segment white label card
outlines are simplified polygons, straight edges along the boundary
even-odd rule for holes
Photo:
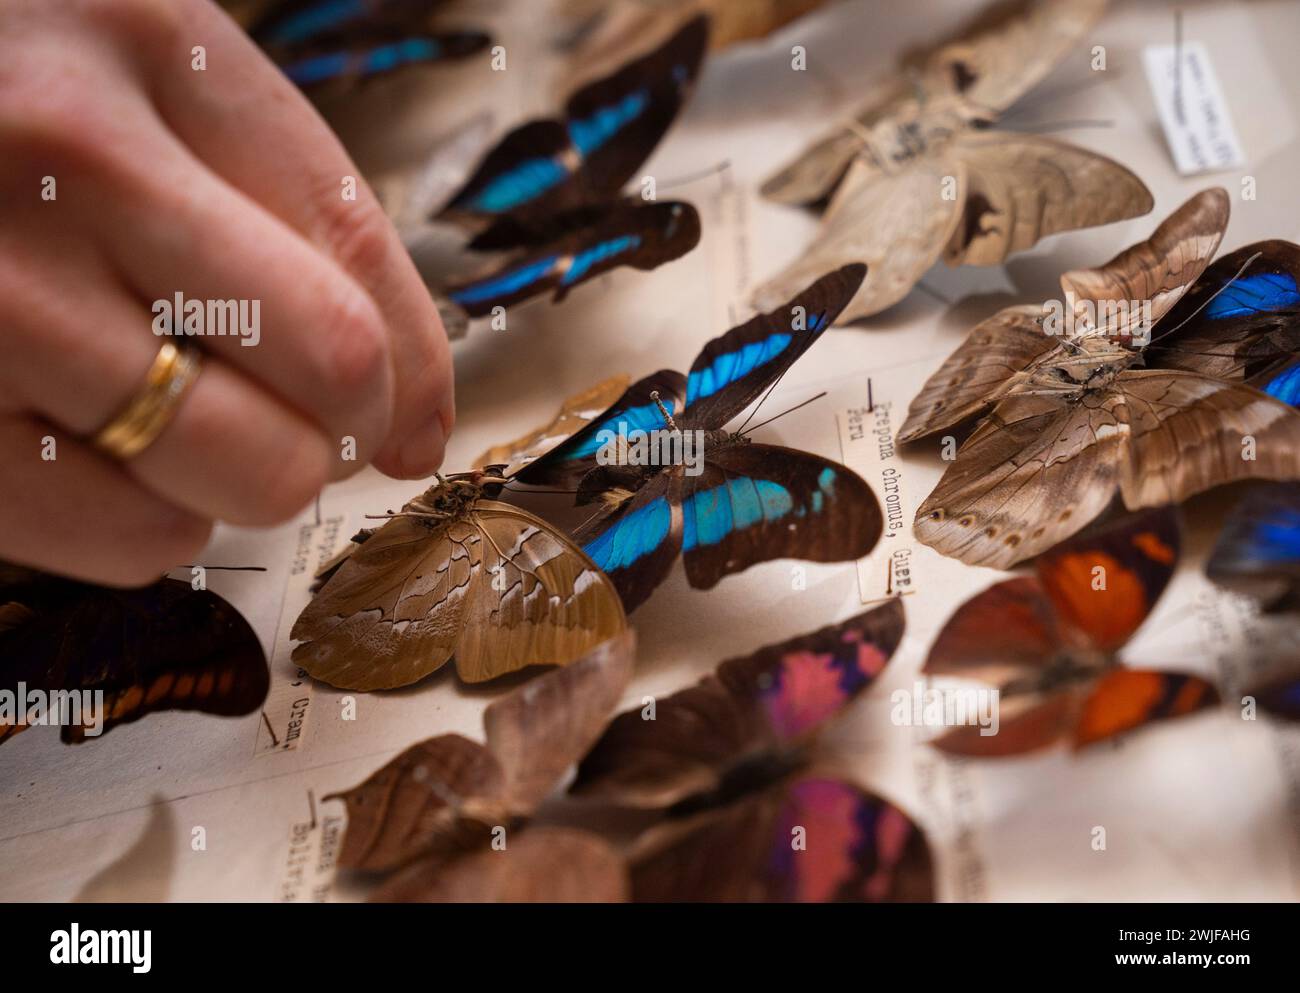
[[[1153,45],[1143,48],[1143,62],[1164,131],[1178,171],[1184,175],[1240,167],[1244,162],[1244,155],[1235,132],[1228,107],[1214,71],[1206,46],[1201,42],[1184,42],[1181,47],[1173,45]]]

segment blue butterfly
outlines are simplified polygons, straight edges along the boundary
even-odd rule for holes
[[[847,467],[809,453],[751,442],[746,431],[727,432],[726,425],[769,389],[830,326],[863,282],[866,266],[850,265],[822,277],[779,309],[758,316],[706,344],[687,375],[664,369],[631,386],[619,401],[562,444],[521,470],[515,478],[528,484],[578,483],[578,503],[597,505],[597,515],[575,534],[585,552],[611,577],[629,612],[645,600],[681,554],[691,586],[708,590],[725,576],[774,558],[793,558],[821,562],[857,560],[873,549],[884,528],[880,506],[867,484]],[[626,457],[637,446],[669,457],[649,459]],[[693,440],[694,459],[686,450]]]

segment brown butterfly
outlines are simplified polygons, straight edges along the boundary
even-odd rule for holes
[[[993,265],[1055,233],[1114,222],[1149,212],[1154,204],[1146,186],[1128,170],[1104,156],[1046,137],[993,129],[989,125],[1019,97],[1041,80],[1102,15],[1106,0],[1059,0],[1021,3],[993,23],[982,24],[881,84],[858,116],[806,150],[762,187],[767,198],[791,204],[814,204],[833,194],[815,239],[799,259],[756,291],[754,305],[766,309],[820,273],[854,261],[868,264],[868,278],[842,315],[847,320],[872,315],[902,300],[940,257],[950,265]]]
[[[861,695],[885,668],[904,634],[902,601],[893,600],[844,622],[723,663],[698,683],[656,702],[650,720],[644,707],[619,714],[580,765],[572,792],[622,807],[664,812],[663,818],[637,841],[630,856],[633,894],[637,901],[868,901],[872,902],[925,901],[934,898],[930,854],[923,835],[902,810],[836,774],[834,751],[818,744],[819,731]]]
[[[159,710],[194,710],[225,716],[240,716],[257,710],[269,689],[269,672],[262,644],[250,625],[229,603],[209,590],[195,590],[190,583],[166,578],[138,590],[95,586],[0,562],[0,691],[12,701],[35,690],[47,696],[102,692],[102,707],[72,711],[75,722],[62,725],[62,740],[75,744]],[[30,726],[16,714],[0,716],[0,744]]]
[[[1000,582],[962,605],[937,636],[923,671],[928,674],[979,680],[999,688],[1000,718],[995,735],[974,726],[956,726],[933,743],[944,752],[973,756],[1014,756],[1067,741],[1077,748],[1127,732],[1153,720],[1185,715],[1218,703],[1218,695],[1212,684],[1192,674],[1124,668],[1117,655],[1149,615],[1171,578],[1178,561],[1180,538],[1176,513],[1168,507],[1110,521],[1064,543],[1035,562],[1035,575]]]
[[[1208,189],[1192,197],[1160,225],[1149,240],[1129,248],[1099,269],[1071,271],[1061,277],[1066,302],[1059,312],[1074,326],[1068,334],[1045,333],[1051,309],[1010,308],[983,322],[931,378],[913,403],[899,438],[906,442],[984,416],[917,514],[914,528],[920,541],[969,564],[1005,568],[1044,552],[1097,518],[1118,493],[1129,510],[1170,504],[1234,479],[1300,479],[1300,413],[1279,400],[1241,382],[1230,382],[1187,368],[1143,369],[1146,342],[1172,334],[1157,323],[1196,281],[1213,255],[1227,225],[1229,201],[1223,189]]]
[[[337,864],[344,868],[392,874],[373,897],[383,901],[620,901],[627,895],[626,870],[618,853],[596,835],[575,829],[523,824],[603,730],[631,675],[636,641],[630,629],[568,666],[541,676],[489,705],[484,714],[486,745],[450,733],[415,744],[352,790],[325,799],[341,799],[347,806],[348,824]]]
[[[627,625],[622,605],[612,583],[569,538],[536,515],[494,499],[509,480],[501,465],[444,477],[374,531],[362,531],[345,554],[322,570],[323,586],[295,623],[290,636],[303,643],[294,648],[293,660],[314,677],[341,688],[360,690],[388,689],[412,684],[439,669],[454,656],[458,675],[469,683],[488,680],[532,665],[565,665],[621,632]]]

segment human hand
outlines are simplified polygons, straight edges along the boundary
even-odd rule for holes
[[[347,180],[358,171],[309,103],[210,0],[4,0],[0,15],[0,352],[0,557],[106,584],[142,584],[200,553],[216,520],[264,526],[291,518],[329,481],[344,478],[370,462],[393,477],[425,477],[439,466],[454,417],[449,349],[437,312],[396,233],[359,176],[349,200]],[[134,457],[113,459],[91,441],[137,394],[165,342],[201,348],[202,368],[155,439]],[[180,293],[186,301],[240,301],[248,322],[242,335],[158,336],[154,319]]]

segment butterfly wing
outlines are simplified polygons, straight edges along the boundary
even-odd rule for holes
[[[700,219],[694,207],[685,202],[667,201],[652,204],[625,203],[610,205],[589,225],[581,226],[546,244],[511,255],[506,262],[492,265],[483,273],[445,287],[445,297],[471,317],[481,317],[551,292],[554,302],[562,301],[572,289],[620,266],[648,271],[687,253],[699,243]]]
[[[651,394],[657,393],[660,401],[671,414],[677,414],[683,407],[686,393],[686,377],[674,370],[661,370],[638,381],[624,391],[615,401],[569,438],[527,466],[516,475],[518,481],[531,485],[572,485],[597,466],[597,452],[615,436],[625,436],[631,439],[666,427],[666,422]]]
[[[721,664],[713,675],[656,703],[655,720],[646,720],[638,709],[619,714],[580,765],[572,791],[629,807],[664,808],[692,797],[743,787],[753,765],[778,765],[873,682],[889,661],[902,638],[905,617],[900,600],[892,600],[849,620]]]
[[[1250,244],[1215,261],[1162,321],[1146,354],[1147,366],[1195,371],[1224,380],[1243,380],[1290,403],[1300,402],[1300,379],[1291,367],[1300,351],[1300,245],[1274,240]]]
[[[1012,395],[1001,401],[964,444],[934,490],[917,511],[914,533],[922,543],[969,564],[1003,569],[1040,554],[1086,526],[1110,504],[1125,464],[1124,436],[1126,414],[1120,394],[1112,390],[1096,398],[1094,404],[1073,406],[1050,396]]]
[[[567,665],[624,631],[627,621],[614,585],[574,543],[548,523],[512,505],[480,499],[473,512],[474,526],[483,543],[479,587],[470,589],[464,620],[455,648],[456,671],[467,683],[484,681],[532,665]]]
[[[683,429],[719,430],[770,387],[835,321],[860,287],[867,270],[860,264],[847,264],[838,268],[828,267],[820,275],[776,304],[770,312],[760,314],[707,343],[696,358],[687,377],[686,407],[678,421]]]
[[[1261,710],[1276,717],[1292,721],[1300,720],[1300,678],[1293,674],[1287,677],[1276,679],[1248,690],[1245,695],[1253,697]]]
[[[937,49],[925,59],[925,66],[931,73],[948,75],[966,100],[985,111],[1003,112],[1051,72],[1070,49],[1080,42],[1102,17],[1108,0],[1026,0],[1008,5],[998,5],[964,30],[962,37]]]
[[[507,467],[503,475],[514,477],[522,469],[566,441],[606,411],[622,397],[630,383],[630,376],[616,375],[565,399],[555,417],[547,424],[504,444],[494,446],[483,453],[472,463],[476,466],[503,465]]]
[[[339,867],[369,871],[389,871],[431,852],[444,857],[475,843],[482,831],[482,824],[464,816],[466,802],[504,809],[507,784],[505,775],[491,750],[458,734],[445,734],[413,745],[352,789],[323,798],[343,800],[348,814],[347,827],[338,858]]]
[[[1254,490],[1231,511],[1206,568],[1207,575],[1215,582],[1258,597],[1263,601],[1265,611],[1300,609],[1300,488],[1293,484],[1277,484]]]
[[[487,747],[505,773],[505,793],[513,811],[531,814],[546,795],[555,788],[565,771],[585,754],[602,733],[631,676],[635,658],[635,634],[629,629],[570,665],[548,672],[489,705],[484,714]]]
[[[922,156],[893,174],[883,174],[860,160],[854,161],[831,201],[811,245],[798,260],[759,287],[753,297],[754,305],[763,309],[777,306],[818,274],[853,263],[865,263],[868,276],[841,314],[846,321],[875,314],[902,300],[941,255],[962,219],[966,171],[960,160],[943,151]],[[951,183],[952,200],[940,194]]]
[[[446,0],[357,0],[341,2],[334,0],[282,0],[269,6],[252,25],[249,33],[260,45],[277,48],[293,48],[325,38],[363,34],[378,27],[401,25],[415,26],[423,24],[438,7],[446,4]]]
[[[1171,580],[1180,556],[1181,540],[1178,512],[1172,507],[1161,507],[1141,513],[1124,515],[1095,524],[1040,556],[1034,565],[1043,588],[1053,604],[1067,643],[1108,654],[1118,651],[1138,630]]]
[[[1113,669],[1100,676],[1084,703],[1074,733],[1074,747],[1080,748],[1130,731],[1153,721],[1186,715],[1218,704],[1219,696],[1212,684],[1196,676],[1178,673],[1121,669]]]
[[[567,103],[565,120],[540,120],[521,125],[502,140],[440,214],[441,219],[478,227],[508,213],[532,225],[557,212],[613,199],[650,154],[666,132],[689,94],[707,43],[707,19],[694,19],[656,50],[574,93]]]
[[[474,598],[483,595],[484,542],[478,529],[466,521],[453,521],[436,528],[410,518],[396,518],[386,523],[351,552],[296,620],[290,636],[301,643],[293,651],[293,661],[315,678],[344,689],[364,690],[387,689],[412,684],[440,668],[453,654]]]
[[[617,498],[617,502],[607,502],[594,517],[575,532],[575,539],[581,543],[583,550],[616,587],[627,612],[635,610],[668,574],[681,549],[683,522],[681,503],[683,475],[671,470],[658,473],[632,494],[621,492],[606,496],[607,501]]]
[[[475,32],[449,32],[445,33],[413,32],[402,29],[373,30],[360,39],[327,43],[305,47],[280,60],[279,64],[287,77],[301,88],[308,89],[329,83],[352,82],[395,72],[409,66],[430,65],[467,57],[483,50],[492,42],[488,35]]]
[[[999,265],[1011,254],[1028,249],[1044,236],[1133,218],[1151,211],[1154,202],[1148,189],[1132,172],[1109,158],[1048,137],[1000,131],[969,131],[958,135],[947,150],[961,159],[966,171],[965,204],[961,223],[956,227],[944,252],[948,265]]]
[[[970,419],[987,413],[995,403],[994,394],[1033,361],[1056,346],[1056,339],[1044,333],[1040,320],[1043,314],[1042,308],[1030,304],[1005,308],[978,324],[963,343],[928,380],[909,408],[908,416],[898,435],[898,440],[905,443],[958,426]]]
[[[802,775],[684,821],[672,820],[646,833],[632,855],[632,898],[638,902],[928,902],[934,899],[933,868],[929,848],[921,831],[900,808],[841,779]]]
[[[1273,397],[1241,384],[1231,384],[1186,371],[1128,370],[1120,374],[1117,384],[1129,413],[1128,456],[1122,464],[1120,486],[1126,506],[1132,509],[1176,503],[1214,486],[1245,479],[1300,480],[1300,412]]]
[[[616,903],[628,898],[627,868],[621,856],[609,843],[589,832],[564,827],[532,826],[510,833],[506,846],[498,851],[483,844],[454,859],[426,858],[411,864],[389,878],[371,897],[372,902],[469,903]]]
[[[71,743],[83,742],[99,720],[101,733],[159,710],[192,710],[224,716],[238,716],[254,712],[264,700],[269,688],[269,672],[262,644],[250,625],[228,602],[209,590],[195,591],[190,584],[166,578],[142,589],[125,590],[97,587],[19,570],[6,570],[6,581],[0,591],[0,667],[13,694],[20,683],[49,692],[103,692],[103,710],[63,725],[62,740]],[[22,725],[0,725],[0,742],[22,730]]]
[[[1096,321],[1115,337],[1141,339],[1143,331],[1150,333],[1146,314],[1132,303],[1150,301],[1150,325],[1159,321],[1199,278],[1217,250],[1229,218],[1229,198],[1222,188],[1210,188],[1197,193],[1167,217],[1148,240],[1132,246],[1098,269],[1073,270],[1062,275],[1061,282],[1067,307],[1073,306],[1076,313],[1086,317],[1086,308],[1109,317]]]
[[[783,558],[820,562],[854,561],[868,554],[882,535],[883,518],[878,501],[868,485],[847,467],[808,453],[781,447],[746,443],[707,451],[702,474],[683,477],[683,551],[688,580],[694,588],[710,589],[724,577],[762,562]]]

